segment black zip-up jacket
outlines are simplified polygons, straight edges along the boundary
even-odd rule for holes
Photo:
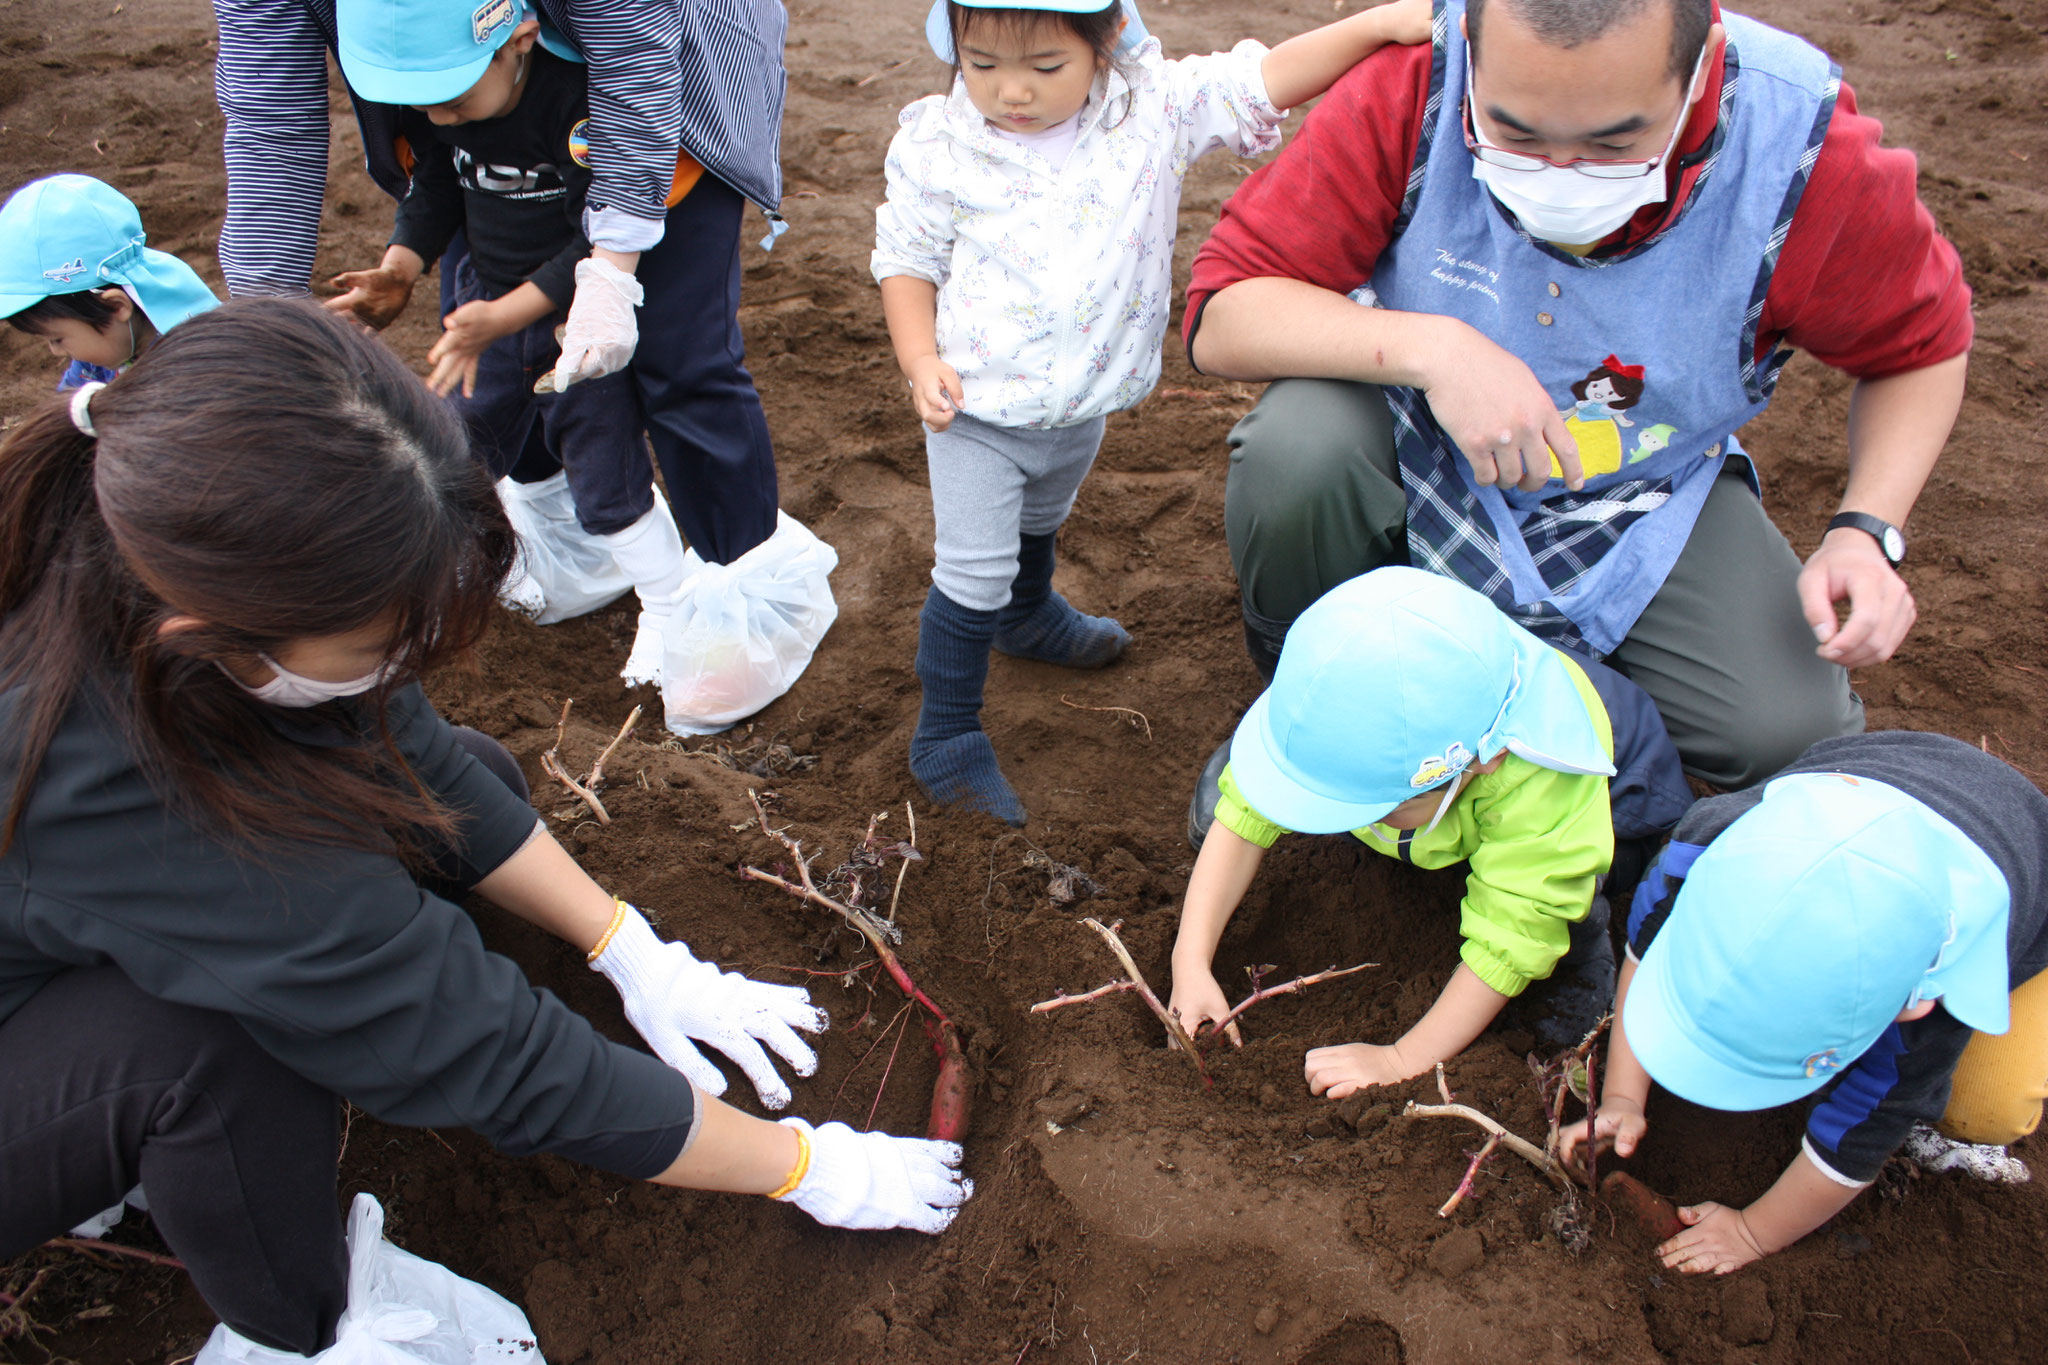
[[[0,857],[0,1021],[4,1021],[51,977],[67,968],[113,964],[153,997],[231,1014],[263,1048],[295,1071],[381,1119],[411,1126],[469,1126],[512,1155],[548,1150],[637,1179],[660,1172],[683,1150],[694,1120],[695,1098],[686,1080],[655,1057],[608,1041],[552,994],[532,987],[512,961],[487,951],[467,913],[417,883],[395,855],[307,846],[244,854],[168,807],[145,779],[102,694],[85,689],[53,739],[13,843]],[[464,751],[415,683],[390,698],[387,723],[417,777],[462,817],[460,843],[436,861],[468,884],[490,873],[534,835],[535,812]],[[354,743],[340,727],[318,734],[316,715],[363,720],[351,702],[304,713],[279,712],[278,727],[313,743]],[[12,793],[19,762],[18,692],[0,697],[0,793]]]

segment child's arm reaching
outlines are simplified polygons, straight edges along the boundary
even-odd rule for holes
[[[1284,111],[1322,94],[1357,63],[1388,43],[1415,44],[1430,41],[1433,18],[1432,0],[1395,0],[1289,39],[1267,53],[1261,66],[1270,102]]]
[[[931,281],[911,275],[892,275],[879,281],[886,323],[899,366],[909,384],[913,405],[921,421],[934,431],[946,431],[965,396],[957,372],[938,355],[936,336],[936,309],[937,287]]]
[[[557,311],[556,303],[530,279],[495,300],[475,300],[461,305],[443,318],[444,333],[427,355],[428,362],[434,366],[426,383],[438,395],[447,396],[459,385],[465,397],[473,396],[479,358],[494,340],[511,335]]]
[[[331,286],[339,292],[321,305],[332,312],[348,315],[374,330],[381,330],[397,319],[408,304],[413,287],[425,270],[425,260],[411,248],[394,243],[388,247],[379,265],[371,270],[343,272],[332,278]]]
[[[1688,1228],[1657,1247],[1663,1266],[1689,1274],[1707,1273],[1726,1274],[1802,1239],[1845,1208],[1867,1185],[1842,1183],[1821,1169],[1803,1150],[1767,1192],[1743,1210],[1710,1201],[1679,1209],[1679,1216]]]
[[[1312,1093],[1338,1100],[1368,1086],[1393,1084],[1425,1073],[1438,1063],[1460,1054],[1488,1026],[1509,998],[1486,984],[1470,967],[1461,963],[1430,1010],[1393,1045],[1352,1044],[1311,1049],[1306,1056],[1305,1073]]]
[[[1222,1019],[1231,1008],[1212,971],[1214,954],[1224,929],[1245,895],[1267,849],[1237,834],[1219,822],[1212,826],[1202,845],[1189,884],[1171,961],[1172,985],[1168,1007],[1191,1036],[1203,1025]],[[1234,1045],[1240,1042],[1234,1023],[1227,1031]]]
[[[1646,1105],[1652,1081],[1631,1049],[1622,1022],[1622,1009],[1638,963],[1632,958],[1624,958],[1619,970],[1609,1044],[1593,1136],[1599,1150],[1613,1149],[1623,1159],[1632,1155],[1647,1131]],[[1566,1166],[1578,1169],[1583,1159],[1585,1125],[1573,1123],[1560,1133],[1558,1157]]]

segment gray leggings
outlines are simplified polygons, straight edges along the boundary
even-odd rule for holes
[[[1072,426],[1040,430],[999,427],[959,413],[946,431],[925,433],[936,530],[933,581],[956,605],[987,612],[1007,606],[1017,572],[1020,535],[1043,535],[1056,531],[1064,522],[1101,443],[1105,419],[1097,418]]]
[[[1863,730],[1863,704],[1850,689],[1846,670],[1820,659],[1795,591],[1801,563],[1739,474],[1731,470],[1716,481],[1685,548],[1662,587],[1609,661],[1651,695],[1689,772],[1725,788],[1740,788],[1773,775],[1815,741]],[[1386,402],[1378,386],[1318,379],[1277,381],[1232,432],[1226,494],[1226,531],[1249,622],[1282,628],[1330,587],[1381,565],[1408,562],[1403,491]]]

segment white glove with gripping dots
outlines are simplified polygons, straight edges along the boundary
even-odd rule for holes
[[[633,358],[638,339],[635,310],[644,300],[644,290],[637,278],[604,260],[585,258],[575,268],[576,287],[561,341],[560,355],[552,375],[557,392],[580,380],[597,378],[623,369]]]
[[[958,1171],[963,1149],[955,1143],[859,1132],[838,1121],[814,1129],[800,1118],[785,1118],[779,1122],[798,1131],[807,1144],[802,1160],[808,1163],[794,1189],[781,1196],[827,1226],[866,1230],[903,1228],[933,1234],[945,1231],[973,1191],[973,1182]]]
[[[606,976],[620,992],[627,1018],[660,1058],[714,1097],[726,1091],[726,1078],[699,1054],[692,1040],[710,1045],[737,1064],[753,1084],[762,1103],[771,1110],[786,1107],[792,1095],[761,1048],[763,1042],[802,1076],[813,1075],[818,1065],[815,1053],[793,1031],[820,1032],[830,1023],[825,1012],[811,1005],[806,989],[758,982],[698,960],[682,942],[662,942],[635,908],[620,900],[612,927],[589,959],[591,967]]]

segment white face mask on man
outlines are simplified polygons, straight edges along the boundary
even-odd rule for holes
[[[1596,243],[1629,221],[1640,208],[1665,201],[1667,193],[1664,167],[1689,119],[1693,96],[1707,51],[1703,46],[1684,91],[1684,99],[1663,152],[1649,161],[1583,159],[1565,164],[1499,147],[1488,141],[1479,129],[1472,90],[1472,58],[1468,42],[1466,53],[1466,114],[1473,151],[1473,177],[1481,182],[1532,236],[1564,246],[1583,247]],[[1481,152],[1497,153],[1520,164],[1514,166],[1491,163]]]
[[[309,678],[286,669],[268,654],[259,653],[257,657],[276,675],[271,680],[253,687],[236,679],[231,671],[223,669],[248,694],[260,701],[285,708],[305,708],[368,692],[384,684],[396,672],[396,661],[387,661],[371,672],[358,678],[336,682]]]

